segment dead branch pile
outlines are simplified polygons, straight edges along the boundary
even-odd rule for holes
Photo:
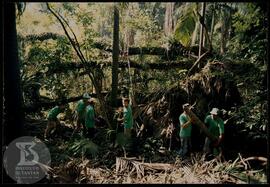
[[[241,97],[238,89],[234,80],[234,76],[232,67],[230,62],[211,61],[207,63],[205,67],[199,72],[188,78],[182,82],[183,89],[184,87],[187,92],[191,103],[197,101],[197,107],[196,105],[198,115],[203,115],[214,107],[222,108],[227,110],[236,105],[242,104]]]
[[[147,163],[134,157],[131,158],[117,157],[115,166],[110,169],[104,166],[97,168],[93,168],[93,161],[85,159],[72,160],[66,164],[53,169],[54,179],[61,183],[105,183],[110,184],[115,183],[119,184],[130,183],[142,183],[155,184],[159,183],[172,184],[189,184],[193,183],[202,184],[212,184],[216,183],[223,184],[233,184],[266,183],[266,175],[264,169],[258,170],[253,170],[250,166],[248,162],[251,158],[243,159],[240,153],[236,160],[222,162],[218,159],[214,159],[209,161],[205,160],[204,154],[194,154],[189,159],[183,160],[177,156],[174,164],[160,163]],[[265,157],[261,161],[266,162]]]
[[[149,135],[159,136],[163,128],[167,128],[171,122],[178,123],[178,118],[182,111],[181,105],[187,102],[187,94],[185,90],[178,86],[174,86],[168,89],[163,89],[157,90],[150,94],[145,96],[145,99],[140,103],[145,103],[147,104],[142,104],[135,108],[134,109],[134,120],[139,121],[144,125],[146,129],[149,127],[153,126],[154,132]]]

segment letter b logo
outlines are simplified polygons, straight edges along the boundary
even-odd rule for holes
[[[39,157],[37,153],[32,149],[36,144],[37,143],[31,142],[17,142],[16,145],[16,147],[20,149],[20,160],[18,164],[19,166],[24,165],[30,166],[34,165],[39,161]]]

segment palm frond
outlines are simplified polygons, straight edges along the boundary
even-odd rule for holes
[[[69,152],[75,156],[78,156],[82,154],[86,156],[91,155],[94,157],[98,152],[98,147],[95,143],[90,140],[86,138],[84,138],[79,140],[78,140],[73,143],[69,146],[68,151]]]
[[[194,7],[192,6],[188,6],[183,10],[185,10],[181,16],[178,20],[177,24],[176,24],[174,36],[177,40],[181,42],[181,44],[185,46],[189,46],[191,41],[191,37],[195,27],[196,23],[196,19],[197,19],[193,12]]]
[[[116,143],[121,146],[124,146],[128,144],[129,143],[128,138],[123,134],[125,133],[118,133],[116,136]]]

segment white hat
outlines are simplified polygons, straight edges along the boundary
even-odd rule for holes
[[[88,93],[84,93],[83,96],[84,99],[90,99],[91,98]]]
[[[213,108],[210,113],[210,114],[217,115],[218,115],[219,111],[219,109],[217,108]]]
[[[182,105],[183,109],[190,106],[190,105],[191,104],[187,103]]]
[[[93,98],[91,98],[87,101],[90,103],[96,103],[96,100]]]

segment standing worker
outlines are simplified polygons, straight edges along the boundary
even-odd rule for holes
[[[127,98],[124,98],[122,102],[123,106],[123,118],[119,119],[118,120],[118,121],[123,122],[124,126],[124,132],[125,136],[130,137],[131,137],[131,131],[133,127],[133,119],[131,106],[129,102],[131,101]]]
[[[47,126],[45,130],[44,136],[44,140],[48,141],[48,135],[54,133],[55,129],[56,131],[56,126],[60,124],[59,119],[58,121],[57,116],[61,113],[63,113],[65,108],[65,104],[61,103],[59,106],[55,106],[54,108],[49,111],[47,118],[48,122],[47,120]]]
[[[88,104],[86,108],[85,123],[86,130],[87,132],[87,136],[91,138],[93,138],[93,137],[95,133],[95,113],[94,106],[96,102],[94,98],[92,98],[88,100]]]
[[[88,93],[86,93],[83,95],[83,99],[82,99],[79,101],[78,101],[75,112],[76,112],[76,126],[74,130],[73,135],[76,131],[77,133],[82,127],[83,129],[83,134],[86,135],[87,131],[86,133],[85,122],[85,113],[88,99],[90,99],[91,98]]]
[[[224,121],[218,116],[219,112],[219,109],[217,108],[213,108],[210,113],[210,115],[207,115],[204,122],[208,127],[208,131],[212,134],[217,138],[217,141],[213,142],[207,137],[206,136],[204,147],[203,149],[205,153],[210,154],[212,153],[215,156],[222,156],[222,144],[224,137]]]
[[[187,111],[190,110],[190,105],[191,104],[187,103],[183,105],[182,104],[183,109],[183,113],[179,116],[180,128],[180,132],[179,134],[181,142],[181,146],[179,154],[182,156],[185,156],[190,152],[191,148],[191,136],[192,126],[193,120],[187,115]]]

